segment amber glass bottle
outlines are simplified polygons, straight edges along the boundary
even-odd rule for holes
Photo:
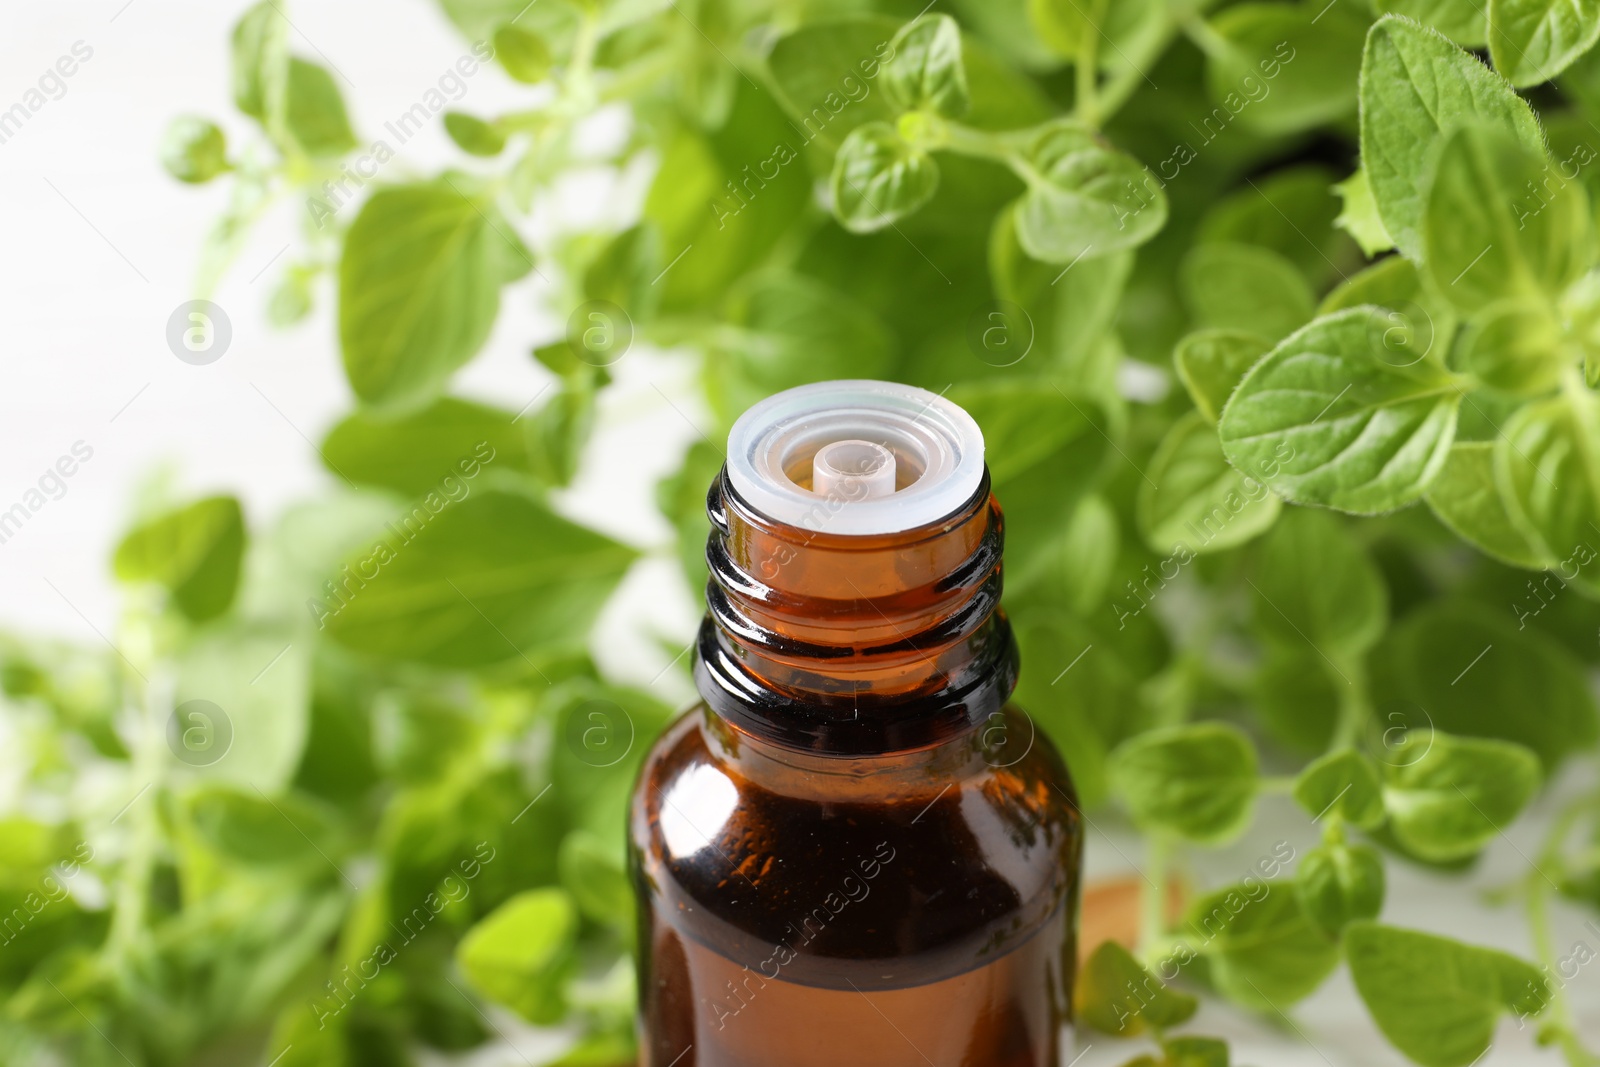
[[[1009,700],[1018,660],[1008,623],[1000,608],[1002,516],[990,492],[977,426],[958,407],[920,389],[874,382],[831,382],[782,393],[747,412],[731,433],[728,464],[709,492],[709,612],[699,635],[695,676],[703,700],[669,728],[646,759],[631,811],[633,865],[639,898],[641,1046],[644,1067],[1058,1067],[1067,1060],[1082,830],[1069,779],[1056,751]]]

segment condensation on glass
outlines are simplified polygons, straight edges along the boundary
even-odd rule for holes
[[[1010,628],[999,606],[1003,517],[990,491],[978,427],[961,408],[927,391],[888,383],[849,380],[807,386],[769,398],[746,413],[730,433],[728,463],[709,491],[708,614],[699,633],[695,677],[702,699],[667,730],[647,758],[631,809],[632,862],[640,903],[640,1029],[644,1067],[1056,1067],[1067,1062],[1083,827],[1066,770],[1051,744],[1009,700],[1019,667]]]

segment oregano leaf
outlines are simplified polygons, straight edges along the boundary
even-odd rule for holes
[[[1441,138],[1457,126],[1473,121],[1487,121],[1505,129],[1531,151],[1543,151],[1543,135],[1532,111],[1504,79],[1436,31],[1399,15],[1384,15],[1369,30],[1362,63],[1360,125],[1362,166],[1383,224],[1401,251],[1414,260],[1422,259],[1421,223],[1429,168]]]
[[[1258,783],[1256,751],[1247,737],[1234,726],[1210,722],[1150,731],[1131,738],[1112,752],[1109,773],[1113,787],[1141,826],[1151,830],[1163,830],[1197,842],[1214,843],[1229,840],[1242,831],[1252,811]]]
[[[917,211],[933,197],[939,182],[939,167],[930,155],[901,138],[895,128],[886,123],[872,122],[856,128],[845,139],[835,158],[830,185],[835,215],[844,227],[854,233],[869,233],[892,225],[898,220]]]
[[[1509,1011],[1519,1017],[1539,1014],[1551,997],[1547,979],[1539,969],[1509,954],[1465,944],[1445,937],[1368,922],[1354,922],[1344,932],[1344,944],[1353,982],[1380,1029],[1397,1048],[1424,1067],[1465,1067],[1481,1058],[1492,1042],[1499,1016]]]
[[[1223,411],[1218,428],[1224,451],[1233,465],[1260,478],[1288,501],[1317,504],[1363,515],[1390,511],[1415,501],[1442,467],[1454,437],[1462,384],[1435,360],[1390,351],[1383,338],[1393,325],[1378,308],[1354,308],[1317,319],[1284,340],[1247,374]]]

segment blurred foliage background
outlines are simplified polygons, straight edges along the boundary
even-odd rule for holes
[[[149,503],[114,554],[126,606],[109,648],[2,639],[9,811],[0,822],[0,1062],[23,1064],[408,1064],[506,1039],[498,1018],[565,1027],[569,1066],[631,1063],[634,930],[623,826],[632,775],[672,710],[656,693],[608,680],[589,656],[595,621],[637,554],[557,513],[549,496],[575,478],[611,368],[637,345],[691,353],[699,362],[699,437],[658,492],[690,590],[704,587],[705,496],[731,419],[769,392],[830,377],[893,377],[945,394],[979,418],[1007,523],[1006,596],[1026,664],[1018,699],[1065,752],[1086,809],[1142,832],[1145,918],[1136,945],[1100,945],[1083,973],[1079,1014],[1147,1063],[1227,1063],[1226,1045],[1177,1033],[1203,992],[1276,1017],[1345,963],[1379,1030],[1413,1061],[1443,1067],[1477,1060],[1505,1015],[1531,1019],[1572,1065],[1597,1062],[1583,1044],[1548,915],[1554,901],[1600,906],[1600,796],[1593,791],[1600,481],[1594,223],[1599,11],[1532,0],[1012,0],[931,5],[806,0],[440,0],[464,40],[460,77],[493,63],[527,89],[527,107],[495,116],[460,113],[437,91],[384,130],[354,129],[335,76],[293,48],[285,9],[269,0],[244,11],[232,36],[232,105],[256,125],[245,145],[199,115],[176,119],[160,158],[178,181],[229,183],[231,203],[199,257],[203,297],[273,203],[303,204],[303,238],[276,274],[269,315],[283,325],[332,300],[353,410],[314,445],[338,491],[250,528],[232,496]],[[1567,782],[1550,830],[1505,893],[1529,921],[1528,959],[1378,922],[1389,863],[1461,872],[1553,781]],[[1193,886],[1184,857],[1239,837],[1266,794],[1291,794],[1324,839],[1260,897],[1254,885]],[[522,338],[543,391],[521,411],[450,396],[451,381],[534,274],[566,334]],[[620,232],[532,224],[584,166],[583,124],[610,106],[626,107],[627,133],[602,164],[654,174]],[[458,169],[403,183],[383,171],[397,135],[439,121],[462,152]],[[1125,993],[1176,958],[1182,977],[1135,1007]],[[1221,913],[1222,936],[1192,936]]]

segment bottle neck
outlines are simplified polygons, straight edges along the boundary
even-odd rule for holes
[[[724,472],[712,484],[707,503],[712,525],[708,546],[708,614],[701,628],[695,671],[698,688],[710,707],[736,730],[767,743],[833,756],[870,756],[934,745],[981,722],[1004,705],[1016,683],[1017,657],[1009,624],[1000,608],[1003,521],[986,476],[969,502],[939,523],[900,533],[860,536],[828,533],[828,501],[820,501],[814,530],[774,523],[757,514],[734,493]]]

